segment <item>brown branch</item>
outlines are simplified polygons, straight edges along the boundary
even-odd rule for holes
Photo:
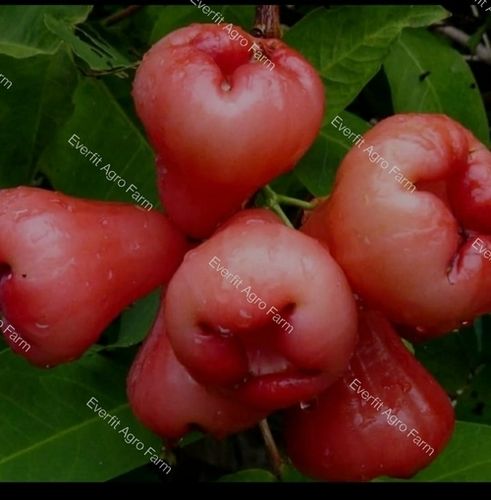
[[[264,38],[281,38],[280,15],[280,9],[279,5],[258,5],[256,8],[256,15],[255,19],[254,32]]]
[[[129,5],[129,6],[109,16],[102,21],[103,26],[107,26],[112,25],[135,13],[143,7],[143,5]]]
[[[467,44],[470,38],[468,34],[452,26],[440,26],[436,28],[436,31],[444,35],[453,41],[464,47],[469,48]],[[491,50],[484,45],[480,43],[476,48],[476,55],[478,60],[487,64],[491,64]]]

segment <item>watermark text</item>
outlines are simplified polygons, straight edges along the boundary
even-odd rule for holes
[[[383,170],[394,177],[395,180],[405,189],[409,192],[415,191],[416,187],[410,180],[405,177],[399,167],[395,165],[392,165],[375,150],[373,145],[364,147],[363,152],[367,153],[369,161],[373,164],[378,165]],[[365,142],[365,140],[362,135],[352,131],[348,126],[344,125],[342,118],[338,115],[331,120],[331,124],[360,149]]]
[[[410,428],[403,420],[398,417],[393,409],[387,406],[384,410],[385,403],[378,397],[373,396],[370,392],[363,387],[361,382],[358,378],[354,378],[349,385],[349,388],[363,399],[370,406],[380,413],[383,409],[382,413],[386,418],[387,422],[390,426],[394,427],[400,432],[404,434],[412,440],[413,444],[430,456],[432,456],[434,452],[434,448],[430,446],[427,442],[423,440],[419,432],[413,427]]]
[[[68,140],[68,144],[72,147],[88,160],[88,162],[105,174],[106,179],[116,184],[119,188],[124,189],[126,193],[131,193],[131,197],[139,206],[148,211],[153,210],[153,204],[148,201],[138,190],[136,185],[131,183],[128,187],[125,179],[118,175],[116,171],[112,170],[110,163],[105,164],[101,155],[84,145],[77,134],[73,134]]]
[[[294,328],[292,324],[290,323],[281,315],[279,310],[274,306],[269,306],[259,295],[255,293],[250,285],[243,286],[243,281],[238,274],[234,273],[225,267],[217,256],[215,256],[208,262],[209,266],[222,276],[223,279],[245,295],[245,299],[251,304],[256,305],[260,310],[265,311],[267,316],[270,316],[272,321],[288,334],[292,333]]]
[[[0,74],[0,85],[8,90],[12,87],[12,81],[7,78],[6,76],[1,73]]]
[[[171,466],[158,456],[157,452],[153,447],[149,446],[148,447],[132,433],[130,431],[129,426],[127,426],[118,430],[121,425],[121,421],[116,415],[112,415],[103,408],[95,397],[91,397],[85,405],[95,413],[114,430],[121,434],[125,443],[134,447],[139,451],[146,450],[144,456],[150,456],[149,460],[161,470],[168,474],[171,470]]]

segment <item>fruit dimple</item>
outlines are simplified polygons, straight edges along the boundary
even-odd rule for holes
[[[13,275],[12,269],[11,266],[5,263],[0,263],[0,288],[6,280],[8,280],[12,279]]]

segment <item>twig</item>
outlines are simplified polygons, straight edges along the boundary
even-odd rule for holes
[[[274,475],[281,480],[282,476],[282,468],[283,462],[270,429],[266,418],[260,421],[259,426],[269,457]]]
[[[491,45],[487,34],[486,34],[484,30],[482,37],[484,45],[489,49],[491,49]],[[479,11],[476,5],[471,5],[471,10],[474,16],[474,17],[478,18],[479,16]],[[485,29],[486,25],[486,23],[484,26]]]
[[[281,38],[280,13],[280,9],[279,5],[258,5],[256,8],[256,15],[255,19],[254,32],[261,35],[264,38]]]
[[[103,26],[108,26],[116,23],[140,10],[144,5],[129,5],[129,6],[109,16],[102,21]]]
[[[470,36],[464,32],[452,26],[440,26],[436,28],[437,32],[441,33],[462,46],[468,48],[468,43]],[[487,64],[491,64],[491,49],[489,49],[482,44],[478,44],[476,48],[476,55],[480,61]]]

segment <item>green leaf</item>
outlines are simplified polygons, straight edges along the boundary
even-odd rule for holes
[[[299,471],[291,464],[283,464],[281,471],[282,482],[314,482],[314,480],[304,475]]]
[[[159,439],[143,428],[133,417],[126,398],[125,388],[126,368],[101,356],[89,353],[77,362],[44,371],[33,367],[7,350],[0,352],[0,398],[2,429],[0,436],[0,481],[105,481],[149,462],[151,454],[144,455],[149,446],[159,450]],[[97,399],[100,406],[120,420],[119,426],[114,419],[114,429],[109,424],[109,416],[105,421],[86,405],[93,396]],[[123,432],[128,425],[128,432],[135,435],[144,445],[144,451],[137,450],[135,446],[125,442]]]
[[[62,41],[59,37],[49,31],[44,23],[44,17],[47,13],[70,28],[79,23],[85,21],[92,8],[91,6],[35,5],[26,6],[25,5],[0,6],[0,53],[19,58],[24,58],[39,54],[54,54],[58,49]]]
[[[438,380],[445,390],[453,396],[457,395],[458,391],[463,389],[468,382],[469,375],[479,363],[479,356],[476,336],[475,336],[469,327],[457,333],[452,333],[422,344],[415,344],[416,357]]]
[[[468,40],[467,45],[472,52],[474,53],[477,47],[481,41],[483,36],[491,27],[491,14],[486,17],[485,21]]]
[[[460,481],[491,481],[491,455],[489,451],[491,447],[491,426],[463,422],[457,422],[455,431],[450,442],[443,452],[426,468],[420,472],[410,480],[414,482],[425,481],[449,481],[453,482]],[[381,481],[396,481],[385,478]]]
[[[22,184],[30,184],[34,175],[37,158],[55,132],[69,116],[72,110],[71,97],[77,84],[78,78],[75,67],[67,51],[60,50],[55,56],[37,56],[27,59],[17,59],[0,54],[0,69],[13,84],[8,89],[0,85],[0,124],[2,132],[0,136],[0,187],[10,187]]]
[[[231,23],[239,26],[247,31],[251,30],[254,19],[254,5],[236,5],[232,6],[216,5],[209,5],[211,10],[208,15],[204,14],[202,9],[192,5],[186,6],[175,6],[171,5],[162,9],[153,28],[149,43],[153,44],[161,38],[171,32],[179,28],[187,26],[192,23],[213,23],[220,20],[222,15],[225,24]],[[212,20],[217,12],[221,14],[216,14],[215,21]]]
[[[55,188],[69,195],[106,200],[117,200],[136,204],[145,209],[157,205],[157,195],[155,178],[154,155],[145,138],[103,83],[86,77],[79,84],[74,95],[74,112],[64,125],[58,129],[55,138],[46,149],[39,162],[39,167],[48,177]],[[84,145],[88,150],[75,148]]]
[[[157,290],[138,301],[121,315],[121,324],[119,334],[116,342],[107,346],[109,347],[129,347],[140,343],[148,334],[156,317],[161,298],[161,291]]]
[[[303,185],[315,196],[324,196],[329,193],[332,187],[337,170],[342,160],[346,154],[352,147],[356,147],[353,135],[351,140],[346,136],[337,128],[333,125],[332,120],[323,125],[319,135],[313,145],[296,166],[294,172]],[[365,133],[369,128],[369,124],[351,113],[343,112],[338,115],[343,119],[342,126],[346,126],[356,135]],[[339,120],[335,123],[340,124]]]
[[[464,386],[463,393],[458,398],[456,408],[457,417],[461,420],[491,425],[491,406],[489,403],[491,400],[491,366],[486,365],[481,367],[477,374],[473,376],[469,382]]]
[[[402,6],[346,6],[328,9],[320,8],[308,14],[285,34],[285,41],[300,51],[313,64],[323,79],[327,89],[328,117],[332,117],[349,105],[380,68],[392,44],[404,28],[425,26],[445,18],[448,14],[441,6]]]
[[[393,46],[389,55],[383,64],[390,84],[394,109],[395,113],[415,112],[444,113],[458,121],[474,132],[481,141],[488,143],[489,137],[487,116],[477,84],[471,70],[463,57],[443,40],[423,29],[417,30],[405,30],[400,38]]]
[[[91,70],[102,72],[112,71],[113,72],[120,71],[127,68],[133,68],[137,62],[131,62],[118,51],[104,40],[96,31],[92,30],[88,27],[84,29],[76,27],[76,31],[86,38],[90,43],[86,42],[73,32],[73,28],[69,26],[64,22],[49,15],[45,15],[45,23],[47,28],[65,42],[74,52],[78,56],[85,61]]]
[[[221,482],[277,482],[276,477],[270,472],[266,470],[260,469],[250,469],[244,470],[223,476],[217,481]]]

